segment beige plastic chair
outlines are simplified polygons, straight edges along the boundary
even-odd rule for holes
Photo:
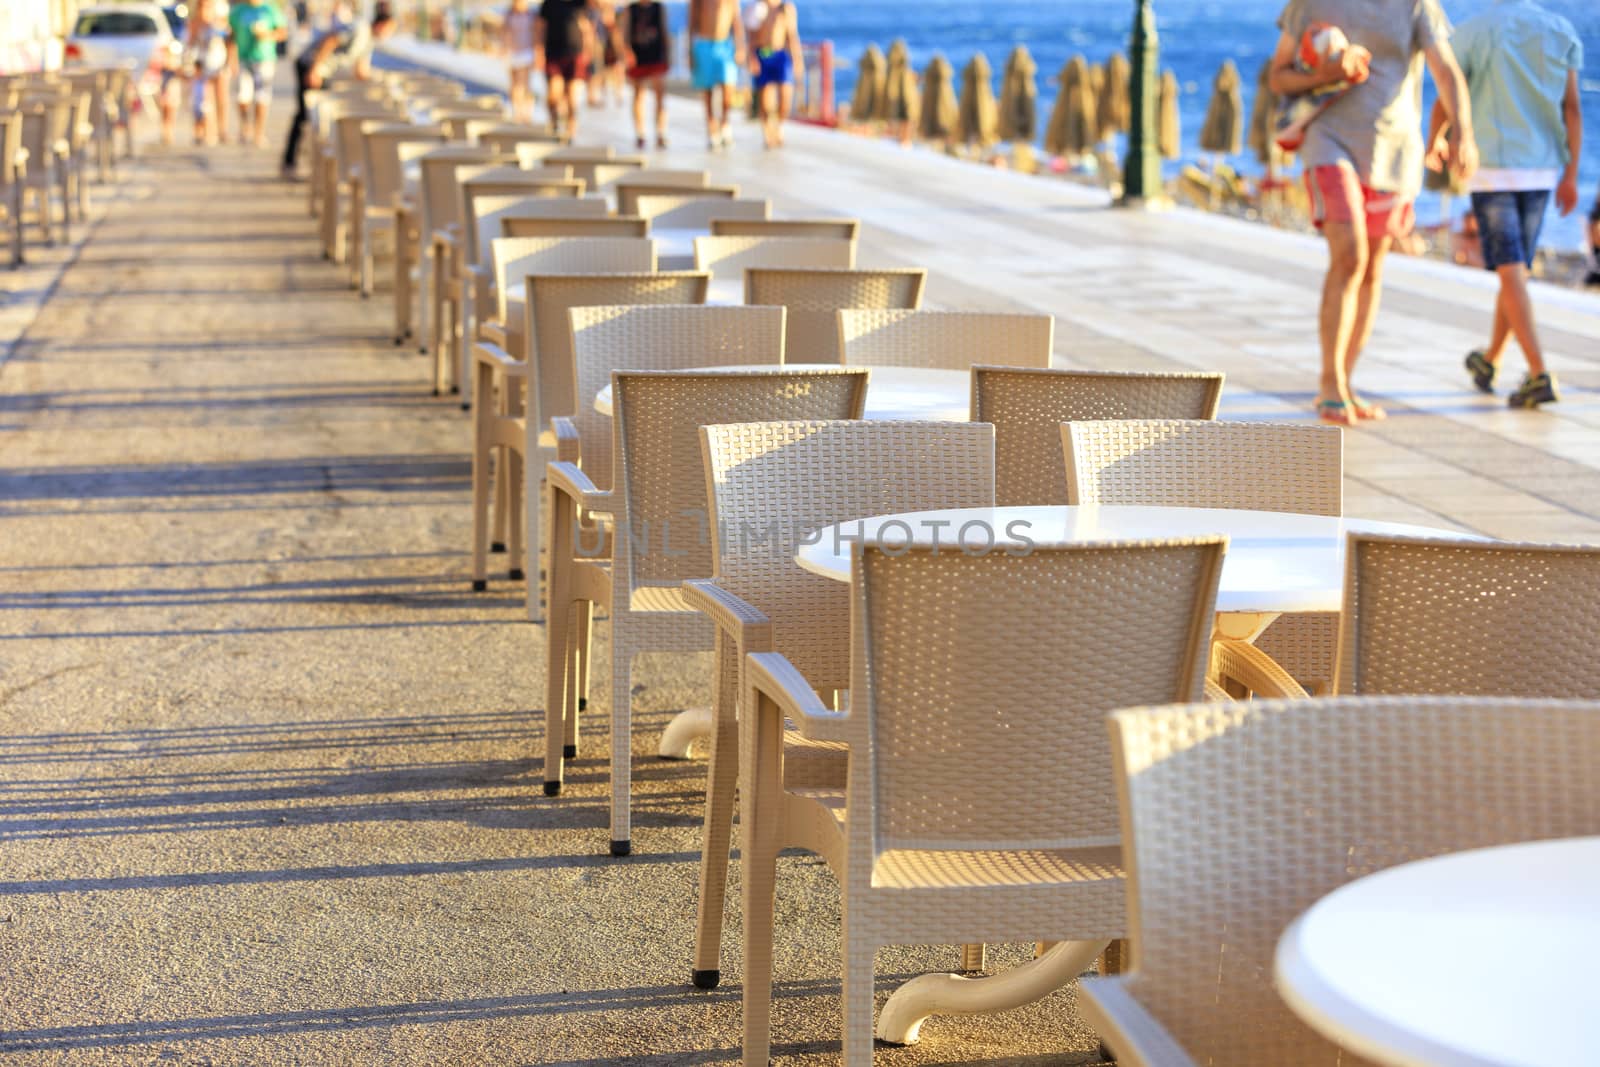
[[[1116,419],[1206,420],[1215,419],[1225,378],[1221,373],[1159,373],[1069,370],[973,365],[971,420],[995,424],[997,499],[998,506],[1060,505],[1068,502],[1062,457],[1061,423]]]
[[[629,176],[639,174],[647,166],[647,161],[641,157],[614,157],[606,161],[581,161],[559,160],[573,167],[574,176],[585,180],[592,191],[609,193],[613,185],[618,181]]]
[[[770,201],[762,199],[731,199],[716,197],[646,195],[637,198],[635,214],[650,219],[655,230],[692,230],[707,231],[714,218],[766,219],[771,213]]]
[[[854,219],[746,219],[721,217],[711,219],[709,224],[711,236],[795,237],[826,238],[855,241],[859,238],[860,222]]]
[[[323,228],[324,256],[341,265],[347,262],[353,241],[357,205],[363,200],[361,189],[365,181],[363,164],[365,159],[364,134],[366,130],[395,122],[398,117],[392,108],[373,110],[363,108],[345,112],[333,121],[331,134],[332,166],[331,179],[325,187],[325,200],[323,206]]]
[[[1048,368],[1053,346],[1054,317],[1048,315],[1004,314],[956,311],[861,309],[840,311],[837,316],[840,349],[845,365],[926,368],[966,371],[976,363],[983,362],[1030,368]]]
[[[475,143],[492,148],[509,156],[517,156],[521,164],[520,146],[530,146],[530,162],[540,162],[549,154],[559,150],[564,143],[561,137],[550,132],[548,128],[502,123],[475,130]]]
[[[650,221],[637,217],[604,216],[603,210],[590,217],[534,216],[512,213],[501,219],[501,237],[598,237],[649,238]],[[594,200],[584,202],[604,206],[604,201]]]
[[[1342,433],[1336,426],[1202,421],[1119,420],[1069,423],[1061,428],[1066,461],[1068,503],[1226,508],[1334,516],[1342,514]],[[1331,690],[1339,620],[1337,613],[1281,616],[1255,641],[1255,647],[1279,664],[1308,692]]]
[[[397,122],[403,120],[382,96],[380,87],[371,88],[381,96],[371,98],[338,92],[324,91],[316,95],[308,125],[308,154],[310,161],[310,180],[308,184],[309,213],[314,217],[323,216],[337,196],[339,184],[335,131],[336,120],[346,115],[363,115],[369,118],[386,118]],[[333,238],[329,232],[329,222],[325,219],[321,229],[325,256],[330,255]]]
[[[905,268],[869,270],[766,268],[753,268],[746,271],[745,303],[751,305],[777,305],[789,308],[786,349],[788,361],[798,363],[842,363],[837,311],[852,309],[919,309],[926,283],[926,271],[919,268]]]
[[[703,432],[712,529],[728,532],[713,545],[713,578],[685,583],[685,601],[706,614],[716,626],[716,687],[712,709],[712,738],[693,974],[694,984],[704,989],[717,985],[731,831],[740,763],[737,709],[746,654],[780,651],[814,690],[826,694],[849,689],[848,586],[802,570],[793,560],[800,540],[821,529],[872,514],[993,505],[993,428],[979,425],[884,420],[844,423],[803,422],[707,426]],[[836,744],[809,744],[792,733],[786,736],[786,781],[843,790],[846,752]]]
[[[754,267],[854,269],[856,248],[853,242],[831,239],[775,237],[696,237],[694,241],[695,267],[712,273],[714,279],[742,279],[746,269]]]
[[[24,262],[23,193],[26,180],[28,154],[22,146],[23,117],[14,112],[9,114],[0,113],[0,193],[7,222],[11,230],[11,267],[16,268]]]
[[[551,156],[555,155],[561,148],[563,142],[559,141],[553,142],[542,139],[534,140],[521,139],[509,144],[493,130],[480,135],[479,143],[497,144],[503,149],[511,152],[521,167],[531,169],[548,164]]]
[[[584,164],[610,161],[616,158],[616,151],[608,146],[580,145],[567,145],[548,157],[550,162],[568,164]]]
[[[374,120],[363,131],[363,180],[354,186],[352,216],[357,261],[354,280],[363,296],[370,296],[373,286],[377,233],[391,233],[396,255],[395,279],[398,283],[402,273],[409,275],[409,263],[402,272],[403,248],[406,243],[399,233],[400,223],[409,221],[413,209],[407,196],[405,165],[446,141],[443,130],[438,127],[419,127]]]
[[[611,855],[622,856],[631,852],[631,682],[633,659],[645,651],[711,651],[713,632],[705,617],[685,604],[682,582],[712,574],[710,538],[704,523],[707,495],[700,439],[701,425],[780,419],[857,419],[864,410],[867,373],[840,368],[805,371],[776,369],[735,375],[693,372],[616,372],[613,377],[615,490],[604,493],[573,463],[554,463],[548,469],[551,536],[547,672],[545,793],[560,793],[564,746],[577,744],[579,649],[587,646],[587,635],[568,626],[570,613],[579,611],[579,630],[586,629],[586,607],[599,606],[611,616]],[[611,566],[578,558],[572,531],[583,511],[613,515],[613,550]]]
[[[520,278],[532,273],[606,273],[653,271],[657,267],[654,243],[650,240],[627,238],[501,238],[490,241],[490,258],[496,303],[495,327],[480,330],[479,335],[519,358],[525,355],[528,341],[523,322],[523,287]]]
[[[688,189],[692,196],[694,190],[711,188],[711,176],[708,171],[649,168],[641,172],[620,177],[613,185],[619,214],[636,214],[638,197],[646,195],[679,195]]]
[[[741,749],[745,756],[740,825],[745,934],[744,1057],[747,1063],[766,1063],[770,1044],[775,868],[782,847],[803,847],[822,855],[841,882],[845,1067],[868,1067],[872,1059],[874,954],[885,945],[1040,940],[1069,943],[1056,950],[1071,974],[1127,933],[1119,827],[1103,715],[1146,699],[1198,699],[1204,691],[1208,641],[1226,539],[1219,538],[1042,548],[1024,556],[858,547],[851,593],[851,704],[847,713],[828,708],[783,655],[769,652],[746,657]],[[845,795],[785,787],[782,742],[785,716],[811,741],[842,741],[851,753]],[[976,760],[985,768],[983,787],[974,789],[969,776]]]
[[[496,512],[497,533],[510,524],[525,520],[527,569],[537,571],[541,547],[547,543],[541,518],[542,495],[537,481],[547,462],[570,456],[556,434],[555,417],[573,415],[577,406],[569,313],[570,308],[624,303],[632,305],[704,303],[709,284],[707,275],[687,272],[614,273],[531,275],[523,282],[534,325],[528,361],[519,366],[501,362],[499,350],[480,345],[479,384],[485,382],[486,359],[500,375],[498,383],[490,372],[490,385],[502,385],[503,402],[491,412],[474,412],[480,446],[475,448],[473,589],[486,584],[487,488],[488,447],[498,446],[518,461],[532,457],[519,480],[514,466],[501,465],[507,476],[496,495],[504,503]],[[520,579],[525,572],[523,554],[516,549],[523,539],[519,531],[510,538],[512,579]],[[527,608],[530,618],[539,619],[540,591],[537,580],[527,585]],[[523,385],[523,396],[514,393],[519,377]]]
[[[1338,673],[1340,692],[1364,694],[1430,694],[1600,699],[1600,658],[1594,651],[1595,634],[1600,634],[1600,548],[1351,535],[1348,551]]]
[[[1402,863],[1480,847],[1600,833],[1600,704],[1503,698],[1414,696],[1321,699],[1121,710],[1111,716],[1111,733],[1129,862],[1129,912],[1133,949],[1132,969],[1121,977],[1085,980],[1078,1000],[1086,1019],[1115,1053],[1118,1065],[1161,1067],[1219,1064],[1241,1067],[1348,1067],[1369,1062],[1325,1040],[1292,1014],[1271,983],[1277,943],[1289,924],[1317,900],[1351,881]]]
[[[418,132],[416,138],[400,136],[390,144],[372,148],[375,154],[381,150],[386,166],[389,153],[393,151],[395,164],[400,170],[400,192],[394,203],[394,326],[397,345],[414,336],[413,314],[423,263],[424,205],[421,157],[442,148],[435,135],[443,132],[436,127],[401,127]]]
[[[15,114],[20,115],[22,124],[20,134],[22,150],[27,153],[27,165],[21,176],[23,190],[34,202],[35,215],[45,244],[54,245],[52,194],[58,192],[61,204],[62,240],[70,242],[69,180],[66,161],[67,147],[59,138],[53,137],[53,111],[41,105],[24,104]]]
[[[448,145],[427,152],[419,158],[419,240],[415,255],[418,265],[418,280],[420,328],[416,331],[425,341],[418,347],[427,354],[433,337],[431,318],[432,307],[441,297],[440,288],[449,276],[439,276],[435,268],[438,246],[434,236],[443,233],[460,233],[462,208],[458,180],[459,172],[493,165],[499,157],[490,150],[474,146]]]

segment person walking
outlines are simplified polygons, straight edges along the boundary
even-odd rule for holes
[[[199,145],[214,145],[226,139],[227,101],[228,31],[218,17],[214,0],[196,0],[186,28],[185,63],[190,72],[191,106],[194,122],[194,144]]]
[[[750,44],[756,54],[752,62],[753,86],[758,98],[765,146],[770,150],[784,145],[783,125],[792,109],[795,82],[804,77],[804,60],[798,28],[798,17],[793,0],[779,0],[767,6],[767,14]]]
[[[1595,199],[1588,216],[1588,236],[1587,240],[1589,261],[1587,274],[1584,281],[1585,287],[1600,287],[1600,187],[1597,187]]]
[[[731,95],[746,57],[746,35],[737,0],[690,0],[689,29],[691,39],[692,85],[704,95],[708,148],[713,150],[731,145],[730,109]]]
[[[645,92],[653,92],[655,101],[655,144],[658,149],[667,148],[665,79],[670,69],[671,37],[666,7],[657,0],[634,0],[621,12],[618,30],[629,81],[633,87],[633,114],[637,148],[643,150],[647,145]]]
[[[535,15],[528,0],[513,0],[503,18],[502,41],[508,57],[509,92],[515,120],[522,122],[531,122],[533,106],[533,92],[531,82],[535,61]]]
[[[295,61],[297,109],[291,124],[282,161],[282,175],[287,180],[293,180],[297,174],[298,151],[309,116],[306,94],[308,90],[319,89],[339,65],[345,65],[358,80],[369,80],[372,74],[371,57],[374,44],[391,36],[398,26],[388,5],[380,3],[375,8],[370,26],[357,22],[333,21],[328,29],[317,35]]]
[[[589,107],[598,108],[622,100],[624,66],[622,53],[618,45],[618,20],[614,0],[596,0],[591,12],[593,27],[591,46],[590,76],[587,84]]]
[[[1353,371],[1372,334],[1379,305],[1385,257],[1396,240],[1410,234],[1414,224],[1414,199],[1420,190],[1424,152],[1419,108],[1421,68],[1426,63],[1451,126],[1445,154],[1451,171],[1462,181],[1475,171],[1477,152],[1465,83],[1448,40],[1449,26],[1438,0],[1290,0],[1279,17],[1280,36],[1272,61],[1269,88],[1281,96],[1294,96],[1343,81],[1358,82],[1311,123],[1300,151],[1315,224],[1328,245],[1329,259],[1319,314],[1321,375],[1316,407],[1320,419],[1343,426],[1385,417],[1382,407],[1363,401],[1352,386]],[[1341,56],[1308,73],[1297,69],[1295,60],[1301,38],[1315,22],[1339,27],[1353,44]]]
[[[570,140],[576,137],[581,89],[588,76],[588,58],[592,50],[593,26],[591,12],[596,9],[596,0],[543,0],[535,24],[535,68],[545,73],[548,103],[553,131],[560,133],[565,131]]]
[[[266,115],[270,105],[279,42],[286,41],[288,34],[287,22],[274,0],[241,0],[230,7],[229,18],[231,62],[238,71],[237,99],[240,117],[240,144],[253,143],[258,147],[266,147]]]
[[[1480,168],[1468,184],[1485,267],[1498,275],[1500,285],[1489,346],[1467,354],[1466,368],[1478,390],[1491,394],[1508,340],[1514,336],[1528,363],[1528,374],[1509,398],[1511,408],[1533,408],[1559,399],[1556,380],[1545,364],[1527,281],[1551,193],[1562,216],[1570,214],[1578,205],[1577,175],[1583,134],[1578,78],[1583,64],[1583,47],[1571,22],[1530,0],[1504,0],[1458,26],[1451,40],[1467,82],[1472,114],[1478,119]],[[1441,170],[1445,150],[1438,134],[1447,118],[1436,105],[1430,127],[1429,165]]]

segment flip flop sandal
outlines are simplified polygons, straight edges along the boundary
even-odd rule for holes
[[[1344,400],[1322,400],[1317,403],[1317,414],[1320,422],[1342,426],[1354,426],[1358,421],[1358,417]]]
[[[1387,410],[1380,405],[1368,403],[1361,401],[1353,401],[1356,417],[1362,421],[1384,421],[1388,416]]]

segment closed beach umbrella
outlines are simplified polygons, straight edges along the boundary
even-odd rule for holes
[[[1080,55],[1070,60],[1060,71],[1058,95],[1046,132],[1045,143],[1046,150],[1055,155],[1067,156],[1080,155],[1090,150],[1096,140],[1095,101],[1087,61]]]
[[[1000,104],[999,135],[1002,140],[1013,142],[1032,142],[1037,134],[1037,66],[1027,49],[1019,45],[1010,53],[1004,71]]]
[[[992,70],[986,57],[981,53],[976,53],[963,70],[960,103],[959,139],[964,143],[988,146],[998,141],[998,109],[992,86]]]
[[[1180,87],[1175,74],[1169,69],[1162,76],[1158,101],[1158,145],[1162,158],[1177,159],[1181,154],[1181,130],[1179,114]]]
[[[1204,151],[1233,156],[1242,151],[1244,118],[1240,75],[1234,62],[1230,59],[1224,62],[1215,80],[1213,91],[1200,137],[1200,146]]]
[[[1272,167],[1276,163],[1274,139],[1276,110],[1278,105],[1278,99],[1269,86],[1272,62],[1269,58],[1261,67],[1252,108],[1248,138],[1249,146],[1259,162]]]
[[[953,67],[943,55],[936,54],[925,69],[923,79],[919,135],[926,140],[949,140],[955,136],[960,119],[960,109],[955,90]]]
[[[920,96],[915,74],[910,65],[908,47],[904,41],[898,39],[892,43],[887,58],[885,83],[876,117],[884,121],[894,123],[915,123],[920,112],[919,105]]]
[[[1098,100],[1097,117],[1100,133],[1100,141],[1109,140],[1117,133],[1126,132],[1131,124],[1131,106],[1129,92],[1131,72],[1128,62],[1121,53],[1112,53],[1105,66],[1105,81]]]
[[[883,92],[886,69],[886,59],[876,44],[869,44],[863,53],[858,65],[857,78],[850,113],[852,120],[858,122],[870,121],[874,116]]]

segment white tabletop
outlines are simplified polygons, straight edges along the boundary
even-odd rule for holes
[[[964,544],[981,551],[991,530],[998,549],[1031,543],[1044,546],[1101,541],[1164,539],[1225,533],[1230,539],[1219,584],[1217,612],[1264,614],[1339,611],[1342,603],[1347,534],[1359,532],[1427,537],[1462,537],[1450,531],[1360,519],[1271,512],[1189,508],[1117,506],[1081,507],[1054,506],[947,510],[865,518],[825,529],[816,543],[801,547],[795,561],[806,570],[839,581],[850,581],[852,541],[889,544],[948,545],[958,551],[960,531],[972,523]]]
[[[893,367],[869,367],[869,379],[864,415],[866,419],[908,420],[962,422],[969,420],[970,380],[966,372],[930,369]],[[777,370],[773,365],[703,367],[705,371],[731,374]],[[605,417],[612,415],[612,389],[608,384],[594,399],[594,409]],[[804,364],[787,364],[784,369],[798,370],[837,369],[838,365]]]
[[[1277,947],[1276,978],[1280,992],[1293,1011],[1324,1036],[1363,1056],[1383,1064],[1426,1067],[1575,1067],[1600,1063],[1600,982],[1594,969],[1600,956],[1600,836],[1474,850],[1403,865],[1354,881],[1322,899],[1288,928]]]

